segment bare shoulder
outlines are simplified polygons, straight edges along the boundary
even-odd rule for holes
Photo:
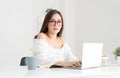
[[[37,39],[46,39],[46,34],[44,33],[40,33],[37,35]]]

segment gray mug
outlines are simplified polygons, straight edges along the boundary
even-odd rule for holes
[[[31,56],[30,57],[26,57],[26,63],[29,71],[30,70],[36,70],[38,64],[38,60],[37,57]]]

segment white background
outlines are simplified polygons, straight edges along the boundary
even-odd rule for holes
[[[20,61],[21,57],[26,56],[31,56],[32,54],[31,50],[29,49],[32,47],[34,35],[38,33],[40,30],[43,19],[45,15],[45,10],[48,8],[53,8],[57,9],[61,11],[64,17],[65,26],[64,35],[70,46],[74,54],[75,54],[79,59],[81,54],[82,48],[82,43],[85,42],[103,42],[104,44],[103,53],[110,57],[111,62],[115,62],[113,51],[117,46],[120,46],[120,37],[119,33],[120,27],[120,1],[118,0],[0,0],[0,66],[19,66]]]

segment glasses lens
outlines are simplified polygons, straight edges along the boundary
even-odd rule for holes
[[[62,25],[62,22],[60,21],[56,21],[58,25]]]

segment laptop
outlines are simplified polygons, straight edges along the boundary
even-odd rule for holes
[[[83,43],[82,54],[82,60],[81,58],[82,62],[82,66],[80,67],[74,67],[73,68],[78,69],[83,69],[94,68],[102,66],[101,65],[101,63],[102,59],[101,61],[102,57],[103,43]],[[71,68],[73,67],[67,67],[67,68]]]

